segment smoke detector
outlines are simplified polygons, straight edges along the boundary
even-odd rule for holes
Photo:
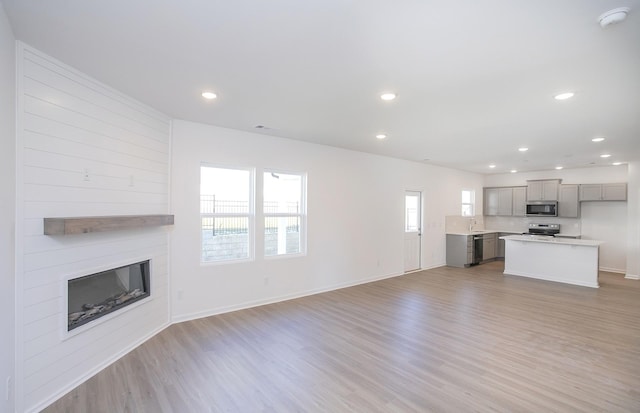
[[[613,9],[604,13],[598,17],[598,21],[601,27],[605,28],[610,25],[614,24],[619,23],[625,20],[630,10],[628,7],[622,7],[620,8]]]

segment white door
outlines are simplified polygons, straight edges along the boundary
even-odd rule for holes
[[[420,269],[421,247],[421,193],[414,191],[406,191],[405,196],[405,230],[404,253],[404,271],[407,272]]]

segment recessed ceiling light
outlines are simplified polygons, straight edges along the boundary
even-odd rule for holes
[[[217,98],[217,94],[213,92],[209,91],[206,91],[202,93],[202,97],[203,97],[210,100],[215,99]]]
[[[382,100],[389,101],[393,100],[398,96],[394,93],[383,93],[380,97]]]
[[[565,100],[570,98],[574,96],[574,93],[572,92],[564,92],[566,93],[561,93],[554,96],[555,99],[558,100]]]
[[[616,24],[625,20],[630,10],[628,7],[621,7],[619,8],[613,9],[600,15],[597,20],[602,28],[604,28],[612,24]]]
[[[562,170],[563,168],[563,166],[556,166],[555,169],[558,170]]]
[[[621,162],[615,162],[613,163],[612,164],[612,165],[617,166],[621,165],[623,163]]]
[[[489,168],[493,168],[492,169],[496,167],[496,165],[495,164],[491,164],[490,163]]]
[[[385,134],[377,134],[375,137],[380,140],[387,138],[387,135]]]
[[[597,137],[592,139],[592,142],[601,142],[605,140],[605,138],[603,137]]]
[[[517,173],[518,171],[514,169],[510,170],[510,173]]]
[[[525,152],[528,151],[529,148],[525,147],[521,147],[517,149],[521,152]]]
[[[610,154],[603,154],[599,156],[602,158],[607,158],[611,156]]]

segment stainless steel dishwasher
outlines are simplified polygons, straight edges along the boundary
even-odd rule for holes
[[[483,250],[484,234],[473,235],[473,256],[472,265],[479,264],[483,259]]]

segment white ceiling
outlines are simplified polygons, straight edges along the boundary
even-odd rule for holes
[[[378,0],[121,0],[99,1],[73,0],[1,0],[18,39],[175,118],[329,145],[483,173],[544,170],[560,165],[570,168],[640,160],[640,0],[433,0],[382,1]],[[602,30],[596,18],[605,11],[624,6],[632,8],[626,21]],[[576,91],[576,97],[562,103],[553,99],[554,93]],[[215,90],[219,97],[210,103],[199,97],[203,89]],[[396,101],[384,102],[378,96],[386,90],[398,93]],[[596,136],[608,137],[602,144],[590,142]],[[387,133],[387,140],[376,140],[374,134]],[[531,148],[526,154],[517,152],[519,145]],[[613,154],[608,160],[598,156],[605,152]],[[271,129],[255,129],[262,124]]]

